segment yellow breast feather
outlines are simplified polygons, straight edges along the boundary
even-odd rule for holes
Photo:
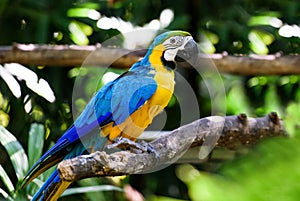
[[[157,88],[156,92],[152,95],[150,99],[144,103],[141,107],[134,112],[122,123],[117,125],[113,125],[113,122],[101,128],[101,136],[108,136],[111,141],[116,137],[121,136],[134,140],[141,135],[145,128],[147,128],[152,121],[154,117],[160,113],[166,107],[172,96],[174,89],[175,82],[174,79],[174,71],[168,69],[163,66],[161,59],[164,49],[164,45],[159,45],[153,49],[153,51],[149,58],[151,65],[155,70],[155,74],[154,79],[157,84]]]

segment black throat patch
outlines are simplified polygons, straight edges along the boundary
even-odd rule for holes
[[[176,67],[176,63],[172,61],[169,61],[165,60],[164,56],[165,52],[166,51],[164,51],[161,57],[161,60],[164,66],[174,70]]]

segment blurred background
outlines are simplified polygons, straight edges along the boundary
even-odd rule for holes
[[[296,0],[266,0],[262,1],[252,0],[207,1],[203,0],[151,0],[147,1],[127,0],[63,0],[41,1],[25,0],[0,0],[0,46],[9,46],[15,43],[96,45],[118,34],[123,36],[116,46],[132,49],[146,47],[155,35],[146,36],[145,41],[134,41],[125,34],[143,28],[155,30],[165,29],[172,30],[178,29],[188,31],[192,34],[202,51],[208,54],[226,52],[231,55],[248,54],[298,54],[300,50],[300,3]],[[254,117],[264,115],[275,110],[285,122],[286,129],[292,138],[286,139],[277,138],[265,141],[247,151],[239,151],[231,157],[204,164],[196,161],[188,164],[175,164],[162,170],[149,174],[112,178],[85,179],[72,185],[72,190],[59,200],[125,200],[122,190],[125,184],[129,184],[145,196],[147,200],[300,200],[300,160],[298,156],[300,152],[299,130],[300,124],[300,75],[268,76],[243,76],[220,74],[225,87],[226,97],[226,110],[218,113],[222,115],[235,115],[242,112]],[[25,66],[18,64],[2,64],[0,70],[0,200],[28,200],[26,195],[32,195],[49,173],[43,175],[20,193],[14,193],[15,186],[29,168],[61,135],[73,122],[72,110],[81,111],[87,102],[85,98],[72,99],[72,95],[75,78],[79,75],[85,76],[83,96],[88,97],[104,84],[115,75],[121,74],[124,70],[109,69],[100,81],[96,73],[82,71],[79,66],[62,67],[56,66]],[[190,70],[185,73],[185,77],[193,88],[199,102],[200,114],[199,118],[211,115],[211,100],[202,77]],[[166,109],[168,119],[164,129],[170,130],[178,127],[178,104],[174,98]],[[80,193],[80,188],[87,193]],[[212,75],[211,80],[218,79]]]

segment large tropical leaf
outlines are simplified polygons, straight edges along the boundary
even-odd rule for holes
[[[13,134],[12,134],[7,130],[4,127],[0,126],[0,142],[4,147],[8,154],[13,165],[16,175],[18,179],[19,180],[23,178],[25,173],[28,169],[28,160],[24,150],[22,146],[19,141],[15,138]]]
[[[10,194],[7,194],[4,190],[0,188],[0,195],[2,195],[3,196],[5,200],[9,201],[13,201],[14,199],[13,198],[8,195]]]
[[[29,166],[32,166],[41,156],[44,143],[44,127],[42,124],[32,123],[30,127],[28,143],[28,156]]]
[[[0,177],[2,181],[7,188],[9,192],[13,192],[15,189],[9,177],[6,172],[0,164]]]

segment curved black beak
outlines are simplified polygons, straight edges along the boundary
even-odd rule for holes
[[[176,56],[175,59],[176,62],[186,62],[190,64],[190,65],[194,65],[196,63],[198,56],[198,48],[196,42],[192,39],[190,39],[185,45],[183,50],[180,50],[178,51]]]

